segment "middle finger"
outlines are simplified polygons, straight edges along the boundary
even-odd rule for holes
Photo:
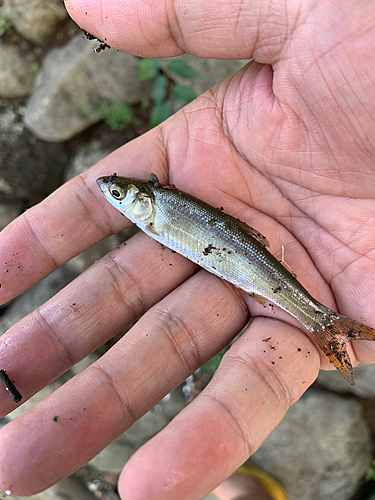
[[[9,484],[18,485],[11,490],[17,495],[30,494],[47,487],[78,468],[124,431],[197,368],[215,354],[238,333],[247,321],[247,310],[235,289],[219,279],[202,270],[180,286],[147,312],[137,324],[110,350],[99,360],[43,401],[4,428],[0,448],[0,460],[4,465],[2,476]],[[37,446],[38,452],[38,462],[31,459]],[[59,430],[57,433],[54,415],[58,415]],[[35,422],[43,422],[36,427]],[[14,445],[22,442],[22,446]]]
[[[161,245],[143,234],[139,233],[116,249],[98,261],[42,306],[24,318],[10,329],[0,339],[0,356],[2,367],[16,380],[17,386],[25,400],[42,388],[115,335],[190,276],[197,270],[198,266],[167,249],[162,249]],[[15,406],[4,389],[0,391],[1,417],[12,410]]]

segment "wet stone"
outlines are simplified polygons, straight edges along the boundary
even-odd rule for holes
[[[52,50],[45,59],[33,93],[28,103],[25,118],[26,127],[37,137],[45,141],[60,142],[68,140],[87,128],[101,120],[100,107],[103,101],[111,102],[115,99],[131,104],[140,102],[141,96],[148,93],[151,83],[136,80],[139,64],[139,58],[113,50],[105,50],[98,54],[92,51],[99,43],[86,40],[81,33],[63,47]]]

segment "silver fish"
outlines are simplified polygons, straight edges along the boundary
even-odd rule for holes
[[[114,175],[98,178],[97,184],[108,201],[149,236],[201,266],[205,269],[248,293],[264,306],[274,304],[286,311],[299,321],[305,330],[310,333],[318,345],[342,375],[350,384],[354,385],[353,369],[346,347],[346,341],[356,339],[375,340],[375,330],[369,327],[341,315],[318,302],[308,292],[299,282],[267,249],[269,243],[263,235],[250,226],[190,195],[179,190],[173,185],[160,185],[156,175],[151,174],[148,181],[120,177]]]

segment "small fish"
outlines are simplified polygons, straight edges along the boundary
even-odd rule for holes
[[[231,283],[249,294],[266,307],[272,303],[291,314],[313,337],[318,345],[342,375],[350,384],[354,385],[353,369],[346,347],[346,341],[361,339],[375,340],[375,330],[360,323],[343,316],[319,303],[298,281],[267,249],[269,244],[266,238],[258,231],[237,219],[178,189],[173,185],[161,186],[155,173],[150,175],[149,181],[119,177],[114,173],[112,176],[98,178],[97,184],[108,201],[125,216],[147,234],[164,245],[186,257],[208,271]]]

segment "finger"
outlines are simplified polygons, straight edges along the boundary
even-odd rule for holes
[[[197,368],[227,344],[247,322],[247,311],[234,288],[204,271],[200,271],[145,314],[135,326],[104,356],[41,403],[4,427],[0,433],[0,490],[10,489],[14,495],[30,495],[45,488],[72,472],[85,463],[126,429]]]
[[[196,272],[197,266],[177,254],[173,254],[169,249],[162,249],[161,245],[143,234],[139,233],[115,250],[97,262],[45,304],[16,324],[0,340],[0,349],[1,369],[5,369],[16,382],[17,387],[23,397],[23,402],[75,364],[107,341]],[[4,389],[0,387],[0,415],[4,416],[16,406]]]
[[[171,422],[168,426],[133,455],[120,476],[119,489],[122,498],[164,500],[200,498],[211,491],[228,476],[254,452],[282,419],[290,405],[295,403],[317,376],[319,365],[318,353],[306,337],[297,330],[278,321],[267,319],[255,319],[239,340],[228,351],[213,379],[200,396]]]
[[[286,10],[280,2],[259,0],[255,2],[233,2],[219,1],[211,2],[171,0],[167,1],[104,0],[93,2],[85,0],[65,0],[65,5],[70,16],[82,27],[116,49],[146,57],[170,57],[186,52],[202,57],[249,59],[255,54],[260,62],[269,62],[276,58],[284,43],[290,29],[294,29],[298,18],[304,18],[304,7],[306,3],[292,2]]]
[[[129,226],[130,222],[117,211],[112,209],[102,195],[96,184],[96,178],[105,175],[111,175],[121,167],[122,175],[136,176],[146,178],[150,175],[150,164],[158,172],[165,172],[165,156],[155,139],[155,130],[140,139],[133,141],[110,155],[97,165],[79,176],[68,182],[39,204],[27,211],[6,227],[0,234],[0,304],[8,301],[33,285],[49,274],[62,264],[104,238]],[[123,164],[126,157],[126,166]]]

